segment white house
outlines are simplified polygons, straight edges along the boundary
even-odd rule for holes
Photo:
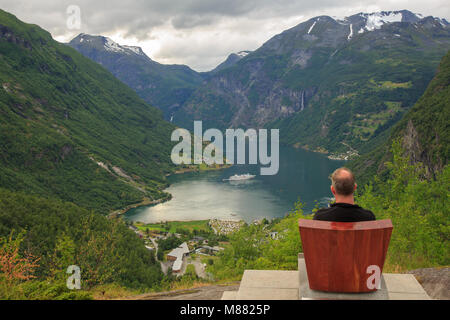
[[[174,261],[174,263],[172,267],[172,271],[175,272],[180,272],[182,267],[183,259],[186,254],[189,254],[189,250],[188,246],[186,242],[183,242],[179,247],[172,250],[171,252],[167,254],[167,260]]]

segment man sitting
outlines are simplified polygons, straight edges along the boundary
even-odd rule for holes
[[[348,169],[343,167],[334,171],[331,177],[332,184],[331,187],[331,191],[335,197],[335,203],[331,204],[329,208],[322,208],[317,211],[314,216],[314,220],[319,220],[339,222],[354,222],[376,220],[375,216],[371,211],[363,209],[359,206],[354,204],[354,192],[357,187],[353,173]]]

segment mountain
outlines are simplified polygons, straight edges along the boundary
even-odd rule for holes
[[[217,72],[232,66],[235,64],[250,53],[252,51],[241,51],[239,52],[230,54],[225,61],[220,64],[215,68],[209,72],[209,75],[217,73]]]
[[[115,76],[137,92],[139,96],[152,105],[156,106],[162,110],[166,119],[170,119],[171,115],[179,108],[192,93],[203,82],[203,75],[195,71],[184,65],[165,65],[154,61],[145,54],[140,47],[120,45],[116,43],[109,38],[101,36],[94,36],[85,34],[81,34],[70,41],[69,45],[87,57],[100,64],[110,71]]]
[[[35,25],[25,24],[12,15],[0,9],[0,187],[11,190],[72,202],[82,207],[108,212],[141,201],[145,198],[154,200],[170,196],[161,190],[167,185],[165,175],[173,171],[170,160],[170,136],[174,127],[163,119],[161,111],[145,103],[134,91],[117,79],[105,69],[68,46],[54,41],[48,32]]]
[[[368,181],[375,174],[381,175],[386,168],[383,164],[387,161],[391,161],[392,157],[390,150],[393,140],[397,139],[401,139],[404,152],[412,164],[422,163],[426,169],[427,175],[429,178],[433,177],[447,165],[450,157],[450,107],[450,50],[444,57],[441,62],[436,75],[430,83],[422,96],[417,102],[393,128],[389,139],[373,151],[352,162],[351,166],[359,176]]]
[[[387,136],[390,129],[419,98],[432,78],[440,60],[450,47],[450,28],[447,20],[431,17],[423,17],[404,10],[368,14],[363,12],[343,19],[335,19],[328,16],[315,17],[275,36],[260,47],[235,63],[212,76],[199,88],[192,95],[174,116],[173,122],[190,129],[194,120],[203,120],[205,126],[223,129],[230,127],[266,127],[279,128],[281,140],[285,144],[330,154],[337,153],[361,154],[370,150]]]

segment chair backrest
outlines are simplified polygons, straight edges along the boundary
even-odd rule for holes
[[[391,220],[385,220],[358,222],[335,222],[299,219],[299,228],[310,289],[331,292],[369,292],[377,289],[367,283],[372,280],[376,271],[381,276],[393,227]]]

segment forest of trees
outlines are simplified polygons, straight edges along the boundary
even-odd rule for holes
[[[143,240],[139,238],[119,220],[110,220],[101,215],[79,207],[71,203],[35,197],[21,193],[0,189],[0,298],[73,298],[79,296],[86,297],[87,292],[71,291],[66,288],[67,270],[68,265],[77,265],[82,269],[81,282],[83,290],[89,290],[96,286],[113,283],[129,288],[145,290],[157,290],[160,286],[163,274],[153,254],[144,247]]]

